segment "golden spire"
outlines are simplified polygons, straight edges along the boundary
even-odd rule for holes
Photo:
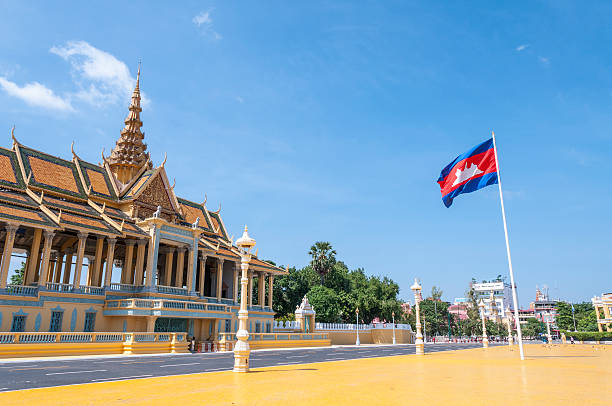
[[[112,171],[120,182],[124,184],[128,183],[137,173],[143,166],[148,164],[150,160],[149,154],[146,151],[147,147],[144,141],[144,133],[141,131],[142,123],[140,116],[142,109],[140,105],[141,97],[139,86],[140,68],[140,62],[139,65],[136,83],[131,99],[131,103],[129,107],[129,112],[124,122],[126,126],[121,130],[121,134],[108,160]]]

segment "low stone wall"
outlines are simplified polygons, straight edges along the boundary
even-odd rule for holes
[[[13,358],[59,356],[84,355],[122,354],[185,353],[189,351],[185,333],[0,333],[0,358]]]
[[[359,330],[359,338],[361,344],[393,344],[393,330],[386,328],[377,329],[375,328],[369,329]],[[348,345],[355,344],[356,340],[356,330],[320,330],[316,331],[328,334],[330,340],[332,345]],[[400,344],[410,344],[414,343],[414,333],[408,330],[395,329],[396,342]]]
[[[319,332],[311,333],[277,332],[279,333],[250,333],[248,343],[251,350],[260,349],[283,348],[315,347],[330,346],[331,342],[328,334]],[[235,333],[221,333],[219,343],[219,351],[232,351],[236,341]]]

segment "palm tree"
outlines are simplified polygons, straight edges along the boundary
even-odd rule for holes
[[[321,276],[321,285],[323,285],[325,276],[329,273],[336,261],[335,257],[336,253],[329,242],[317,241],[310,249],[309,254],[312,258],[311,263],[312,268]]]

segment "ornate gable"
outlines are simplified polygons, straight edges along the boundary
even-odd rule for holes
[[[158,206],[162,206],[160,216],[168,221],[173,222],[177,219],[177,215],[181,215],[180,210],[172,189],[168,184],[164,169],[160,168],[139,188],[140,190],[134,195],[134,212],[136,217],[143,219],[152,217]]]
[[[144,203],[155,207],[160,206],[169,211],[175,211],[163,181],[159,175],[153,178],[135,201],[139,203]]]

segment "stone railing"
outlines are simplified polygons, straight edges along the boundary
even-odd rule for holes
[[[248,341],[263,342],[286,341],[315,340],[327,340],[329,338],[327,333],[249,333]],[[219,333],[219,345],[216,347],[217,351],[231,351],[236,341],[236,333]]]
[[[227,311],[228,309],[226,305],[184,301],[177,301],[161,299],[144,299],[133,298],[129,299],[105,300],[105,309],[154,309],[159,310],[163,309],[174,310],[185,310],[208,311]]]
[[[169,286],[160,285],[156,285],[156,291],[159,293],[177,295],[189,295],[189,291],[185,288],[181,288]]]
[[[277,321],[275,320],[273,324],[273,329],[275,332],[286,331],[291,331],[300,330],[301,326],[299,322],[297,321]]]
[[[72,284],[52,283],[48,282],[45,286],[46,290],[50,291],[61,292],[66,292],[80,294],[85,294],[98,295],[102,296],[105,295],[105,289],[101,287],[91,286],[82,286],[75,288]]]
[[[187,333],[128,333],[106,332],[79,333],[69,332],[45,333],[23,332],[17,333],[0,333],[0,344],[17,344],[40,343],[102,343],[123,342],[127,341],[136,342],[170,342],[174,339],[175,342],[186,342]]]
[[[12,295],[23,296],[38,296],[38,287],[36,286],[9,285],[8,285],[5,289],[0,289],[0,294]]]
[[[111,283],[111,284],[108,288],[108,290],[112,291],[133,292],[140,292],[143,288],[143,286],[139,285],[126,284],[116,283]]]
[[[350,330],[356,330],[356,324],[334,323],[318,323],[318,321],[315,325],[315,330],[333,331]],[[384,329],[393,330],[393,323],[371,323],[369,324],[359,324],[359,330]],[[410,324],[401,324],[395,323],[395,329],[412,331]]]

